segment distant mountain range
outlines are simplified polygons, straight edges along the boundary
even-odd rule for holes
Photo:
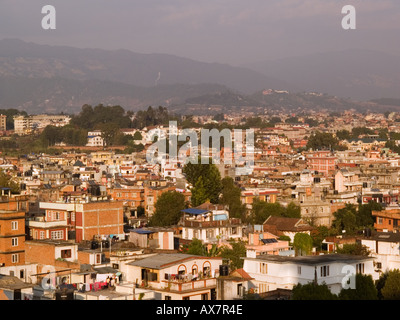
[[[79,112],[83,104],[121,105],[127,110],[136,110],[145,108],[150,105],[161,105],[184,111],[189,106],[222,105],[229,113],[229,107],[237,106],[242,107],[251,106],[270,108],[285,108],[294,109],[300,106],[315,108],[324,106],[346,108],[351,105],[357,108],[364,108],[366,104],[349,102],[345,99],[334,98],[327,95],[320,96],[292,94],[292,92],[311,91],[324,92],[342,97],[357,97],[361,99],[400,98],[400,65],[395,63],[398,58],[373,52],[345,53],[329,54],[267,62],[239,67],[216,63],[207,63],[165,54],[140,54],[125,50],[84,49],[60,46],[39,45],[14,39],[0,40],[0,109],[15,108],[32,113],[74,113]],[[278,94],[269,95],[265,94],[265,89],[290,90],[286,97]]]
[[[330,52],[267,61],[245,65],[245,67],[253,69],[272,77],[288,81],[288,90],[295,91],[319,92],[346,98],[350,98],[358,100],[366,100],[384,98],[400,98],[400,57],[376,51],[360,50],[348,50],[344,51]]]

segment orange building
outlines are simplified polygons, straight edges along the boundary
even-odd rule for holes
[[[374,228],[375,228],[377,232],[398,232],[400,229],[399,227],[400,223],[400,209],[389,209],[391,210],[373,211],[372,210],[372,215],[375,219]]]
[[[21,197],[17,198],[11,198],[3,196],[0,201],[0,266],[9,266],[25,264],[25,213],[24,208],[26,208],[26,198]]]
[[[155,212],[155,205],[159,197],[165,192],[171,191],[175,191],[176,187],[172,185],[164,184],[159,185],[159,181],[151,181],[150,184],[145,184],[144,187],[144,203],[146,215],[149,217],[153,215]]]
[[[32,238],[41,240],[45,239],[60,240],[68,240],[68,232],[74,235],[75,241],[79,243],[84,240],[91,240],[96,237],[106,237],[111,235],[121,237],[124,235],[123,227],[124,225],[123,210],[123,201],[107,201],[79,202],[40,202],[40,208],[45,210],[45,217],[40,221],[29,221],[29,228],[41,228],[40,233],[30,232]]]
[[[317,151],[312,153],[307,156],[307,166],[309,170],[316,171],[320,172],[327,176],[334,174],[335,170],[335,163],[337,158],[333,156],[332,156],[330,151]]]
[[[108,192],[111,196],[113,200],[122,201],[124,206],[129,213],[128,217],[134,214],[139,206],[144,207],[144,188],[141,186],[133,186],[135,187],[121,188],[117,188],[109,189]]]

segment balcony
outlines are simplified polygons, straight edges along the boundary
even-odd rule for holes
[[[66,220],[52,221],[45,221],[43,217],[38,217],[34,218],[31,218],[27,220],[27,225],[32,228],[41,228],[45,229],[55,227],[66,226],[68,225]]]
[[[142,287],[165,291],[178,292],[180,293],[185,292],[215,288],[217,284],[216,280],[217,274],[214,278],[209,274],[206,275],[200,274],[195,278],[192,274],[178,275],[174,275],[164,274],[164,279],[160,281],[152,281],[150,280],[141,285]]]
[[[184,220],[183,222],[183,226],[185,227],[202,228],[230,226],[233,225],[238,226],[242,224],[240,219],[236,218],[233,218],[228,220],[208,221]]]
[[[206,278],[204,279],[187,282],[168,282],[167,281],[165,290],[166,289],[170,291],[185,292],[185,291],[200,290],[209,288],[214,287],[216,287],[216,279],[214,278]]]

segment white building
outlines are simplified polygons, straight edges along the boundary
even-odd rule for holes
[[[88,141],[86,145],[86,146],[95,147],[100,147],[104,146],[104,140],[101,135],[102,135],[102,132],[100,130],[96,130],[94,131],[88,132]]]
[[[65,126],[70,123],[71,118],[66,115],[47,115],[40,115],[22,116],[22,115],[14,117],[14,129],[16,134],[20,135],[32,133],[31,132],[36,129],[42,129],[49,125],[59,127]]]
[[[332,254],[315,256],[298,256],[294,257],[271,255],[260,255],[256,256],[255,252],[251,253],[248,252],[248,256],[244,260],[244,264],[243,269],[253,278],[254,284],[257,288],[259,293],[271,291],[278,289],[287,289],[291,290],[296,284],[306,284],[316,280],[318,284],[325,283],[333,294],[338,294],[343,287],[342,281],[347,280],[348,272],[345,267],[355,272],[372,275],[373,279],[377,280],[379,275],[374,270],[374,258],[361,256]]]
[[[180,224],[182,227],[182,239],[188,240],[199,239],[205,244],[215,244],[232,239],[237,240],[242,239],[244,233],[243,230],[246,226],[237,218],[229,218],[228,212],[224,209],[218,208],[211,210],[195,208],[190,208],[182,210],[186,215],[183,219]]]
[[[361,244],[367,246],[370,251],[372,256],[376,258],[375,265],[376,271],[380,272],[384,272],[390,270],[396,269],[400,269],[400,233],[380,232],[372,236],[361,240]]]
[[[154,290],[157,294],[157,300],[216,300],[216,294],[217,280],[216,278],[219,274],[219,267],[222,263],[222,257],[207,257],[184,254],[158,254],[153,256],[131,262],[126,264],[128,269],[126,276],[127,281],[139,284],[143,288]]]

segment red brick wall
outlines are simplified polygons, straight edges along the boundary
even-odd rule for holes
[[[48,264],[53,265],[55,260],[55,251],[54,246],[44,243],[29,241],[28,240],[25,244],[26,249],[26,253],[25,257],[26,263],[35,263]]]
[[[113,201],[109,202],[99,202],[87,203],[83,205],[83,213],[76,213],[77,221],[77,227],[82,225],[83,229],[77,228],[76,241],[79,242],[82,240],[91,240],[95,236],[100,235],[119,234],[123,233],[123,201]],[[83,234],[81,238],[80,232]]]

